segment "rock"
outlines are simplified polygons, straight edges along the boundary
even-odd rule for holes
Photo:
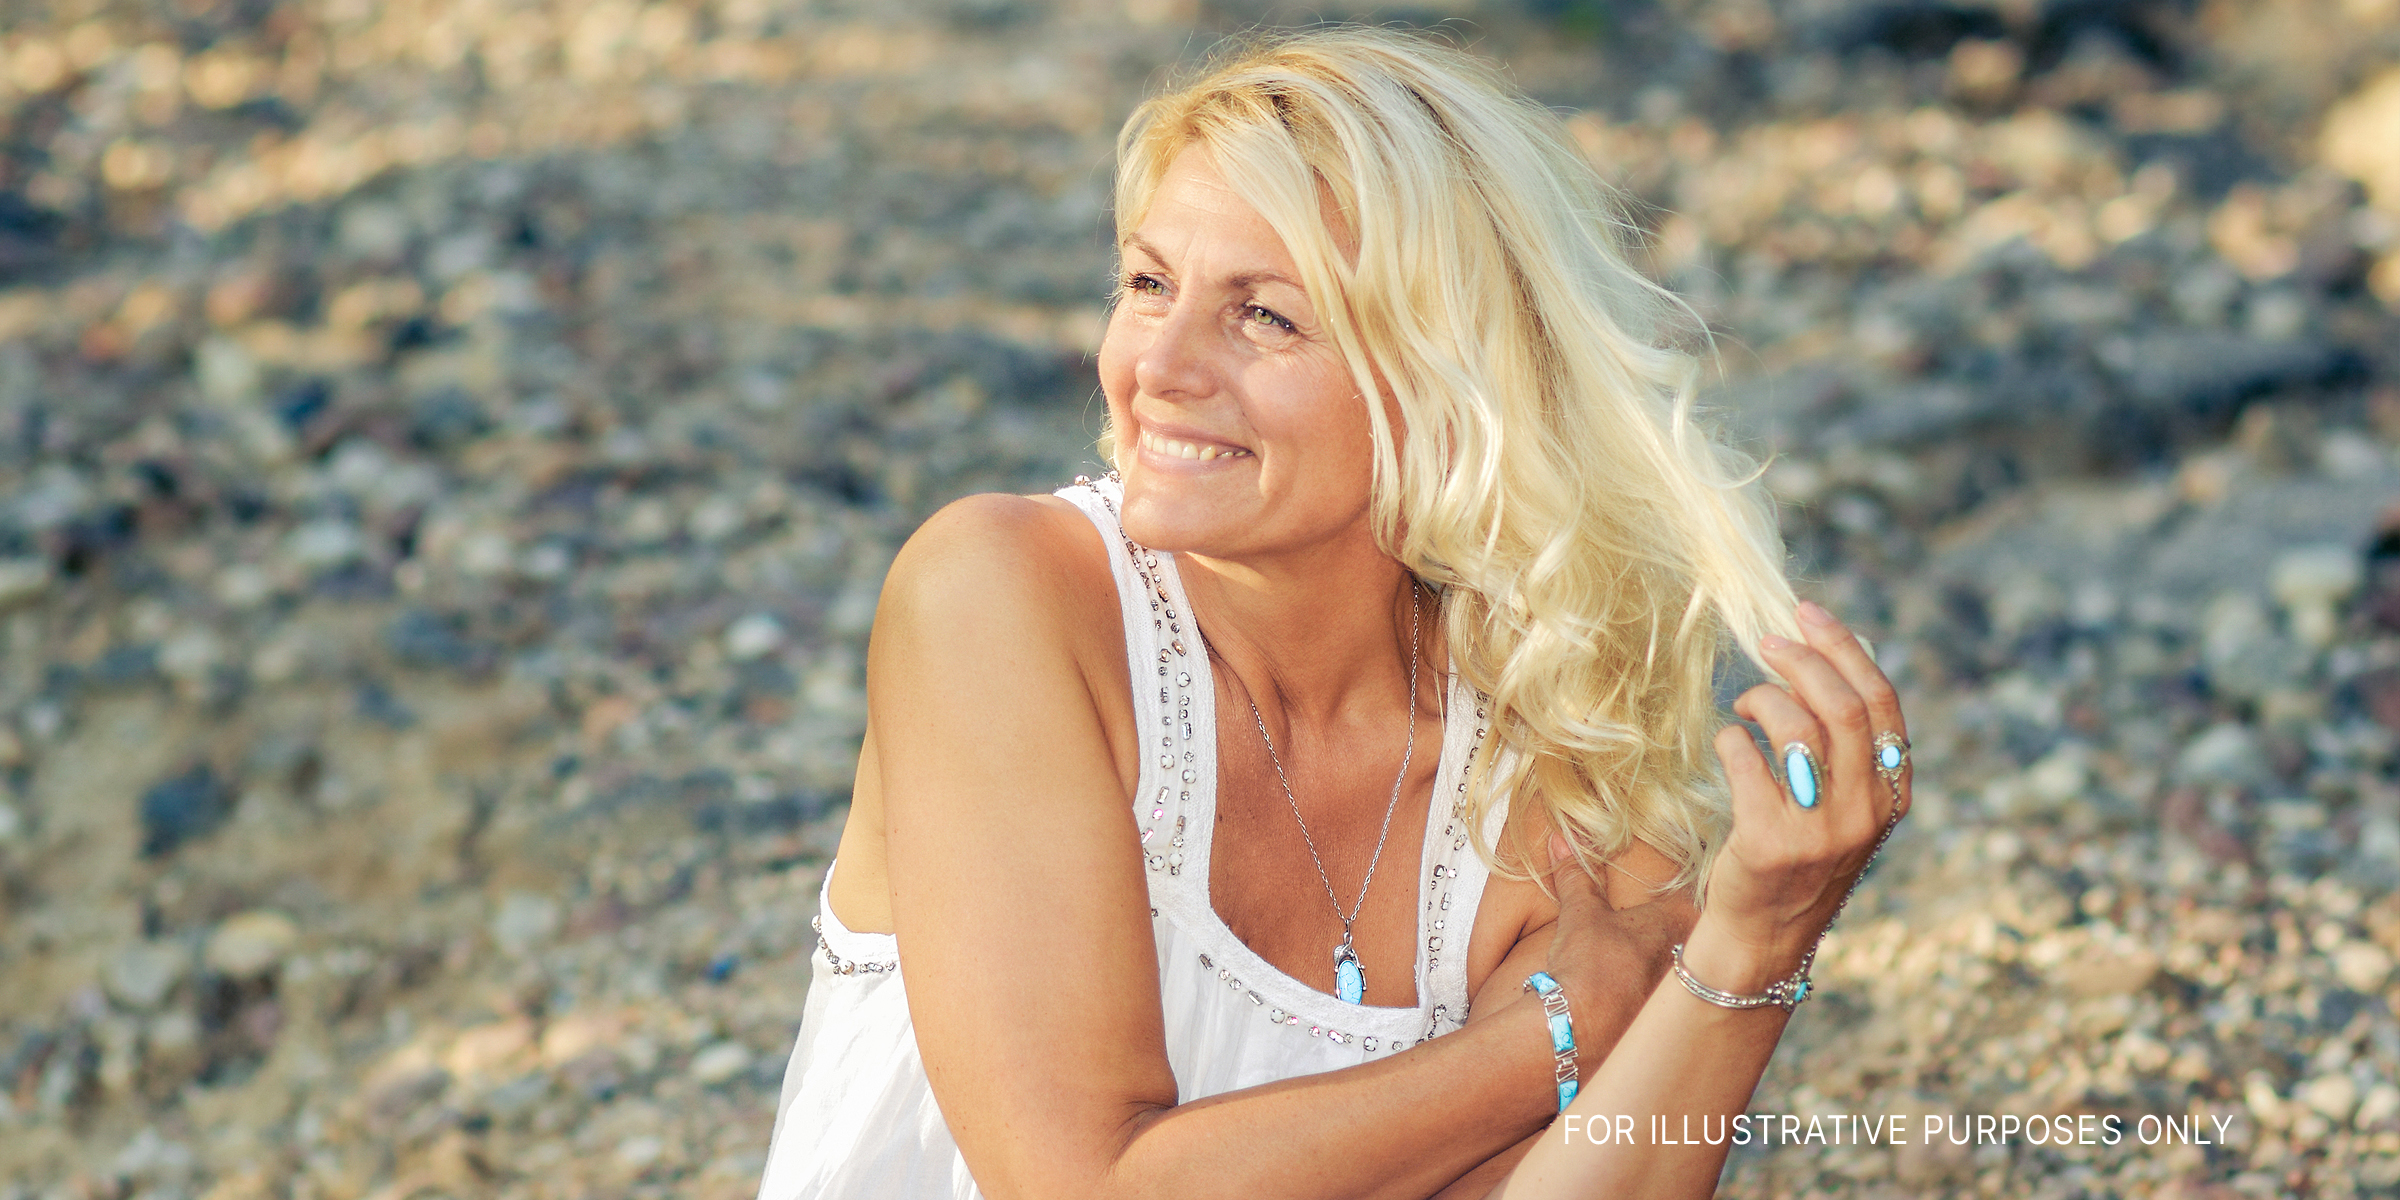
[[[2228,592],[2214,599],[2204,615],[2202,633],[2203,656],[2212,689],[2230,698],[2252,699],[2292,681],[2299,671],[2290,647],[2275,628],[2264,606],[2246,592]]]
[[[496,656],[491,648],[467,637],[463,631],[464,620],[421,609],[413,608],[400,614],[386,627],[385,644],[402,664],[423,669],[445,669],[471,675],[488,672]]]
[[[261,372],[255,358],[237,342],[222,336],[212,336],[202,341],[194,353],[194,375],[203,396],[216,404],[230,406],[242,404],[257,398],[261,384]]]
[[[169,639],[159,648],[157,663],[162,673],[188,691],[205,687],[211,674],[223,659],[222,644],[213,632],[200,626],[184,630]]]
[[[544,896],[516,891],[505,898],[490,921],[490,932],[495,944],[510,955],[520,955],[549,940],[560,927],[560,909],[556,902]]]
[[[2338,946],[2331,955],[2336,975],[2347,988],[2363,994],[2376,994],[2380,992],[2394,965],[2391,955],[2381,947],[2371,942],[2350,939]]]
[[[145,1069],[151,1091],[168,1095],[202,1070],[206,1063],[203,1029],[194,1014],[181,1008],[162,1013],[150,1021],[145,1033]]]
[[[2306,1081],[2295,1089],[2293,1098],[2329,1120],[2339,1122],[2347,1120],[2358,1103],[2359,1096],[2357,1086],[2346,1074],[2328,1074]]]
[[[2069,959],[2053,970],[2052,978],[2070,994],[2079,998],[2092,999],[2131,994],[2142,990],[2157,976],[2161,965],[2157,957],[2147,951],[2136,949],[2081,956]]]
[[[2354,1124],[2361,1129],[2371,1128],[2400,1114],[2400,1088],[2388,1082],[2381,1082],[2370,1087],[2362,1098],[2354,1115]]]
[[[248,979],[262,976],[276,969],[299,942],[299,929],[287,916],[268,910],[251,910],[228,918],[212,933],[206,945],[204,961],[211,970],[232,979]]]
[[[218,574],[213,589],[216,599],[228,608],[239,609],[255,608],[273,595],[275,588],[273,580],[264,570],[253,564],[236,564],[226,568]]]
[[[2206,419],[2229,417],[2242,400],[2274,391],[2333,383],[2360,370],[2357,358],[2338,343],[2314,338],[2271,340],[2213,333],[2154,333],[2104,347],[2101,359],[2112,369],[2125,396],[2142,412]]]
[[[2400,157],[2393,154],[2392,147],[2400,144],[2400,68],[2384,70],[2355,93],[2335,105],[2325,118],[2318,145],[2325,164],[2360,181],[2378,206],[2389,212],[2400,213]]]
[[[745,661],[762,657],[780,648],[786,640],[785,632],[780,622],[771,614],[751,613],[736,620],[725,630],[724,643],[728,657],[736,661]]]
[[[2203,785],[2251,786],[2266,781],[2269,773],[2267,761],[2255,735],[2244,725],[2225,721],[2209,728],[2186,744],[2176,760],[2176,775],[2184,782]]]
[[[721,1041],[704,1048],[694,1055],[689,1066],[689,1073],[693,1080],[703,1086],[713,1087],[730,1081],[746,1072],[756,1059],[749,1048],[737,1042]]]
[[[0,558],[0,612],[28,603],[41,595],[49,587],[52,577],[51,566],[46,560],[33,558]]]
[[[186,842],[210,834],[230,815],[233,797],[230,788],[217,777],[212,767],[204,763],[150,787],[139,800],[139,815],[142,828],[141,855],[154,858],[169,854]]]
[[[295,564],[306,570],[318,570],[341,566],[359,559],[366,553],[365,543],[356,525],[339,519],[321,519],[296,527],[284,543],[284,554]]]
[[[2333,643],[2339,631],[2338,607],[2362,585],[2365,567],[2359,555],[2346,547],[2329,545],[2302,547],[2286,552],[2277,558],[2270,573],[2270,591],[2287,612],[2294,637],[2309,647],[2322,648]]]
[[[180,947],[152,942],[137,942],[122,948],[106,962],[103,968],[103,984],[110,996],[127,1007],[138,1011],[156,1009],[181,980],[188,965],[189,953]]]
[[[642,1134],[625,1139],[616,1147],[615,1156],[618,1163],[628,1169],[638,1171],[644,1170],[657,1163],[665,1155],[666,1146],[664,1140],[654,1135]]]

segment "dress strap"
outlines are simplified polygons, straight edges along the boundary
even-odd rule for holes
[[[1450,687],[1449,719],[1445,721],[1443,758],[1447,768],[1440,774],[1428,819],[1422,900],[1419,996],[1427,1020],[1423,1037],[1429,1038],[1461,1028],[1468,1017],[1467,950],[1489,871],[1470,839],[1466,800],[1488,733],[1489,698],[1453,676]],[[1493,805],[1484,820],[1485,842],[1494,846],[1507,817],[1504,800]]]
[[[1200,878],[1205,878],[1205,839],[1195,839],[1194,793],[1215,780],[1213,696],[1194,682],[1206,673],[1194,664],[1204,653],[1184,601],[1171,557],[1134,543],[1124,532],[1118,507],[1124,492],[1114,475],[1098,479],[1081,478],[1056,494],[1077,505],[1094,523],[1110,551],[1111,569],[1120,600],[1135,721],[1142,741],[1141,773],[1133,800],[1154,910],[1174,911],[1190,904],[1190,889],[1171,886],[1182,880],[1188,853]]]

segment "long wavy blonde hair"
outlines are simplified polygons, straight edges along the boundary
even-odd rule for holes
[[[1503,874],[1525,879],[1538,864],[1507,861],[1482,838],[1483,816],[1502,795],[1540,805],[1594,866],[1642,839],[1676,861],[1683,882],[1698,873],[1727,823],[1727,802],[1707,746],[1720,722],[1711,679],[1728,637],[1751,651],[1767,631],[1797,637],[1774,517],[1753,486],[1755,468],[1693,424],[1697,320],[1626,261],[1630,225],[1552,114],[1517,93],[1477,58],[1417,36],[1347,27],[1251,38],[1223,56],[1195,82],[1144,103],[1119,133],[1115,208],[1121,232],[1136,229],[1173,158],[1196,143],[1281,235],[1361,391],[1395,401],[1407,435],[1397,439],[1382,404],[1368,404],[1376,452],[1371,508],[1381,547],[1420,577],[1443,587],[1445,627],[1455,668],[1488,698],[1499,753],[1488,756],[1466,801],[1479,853]]]

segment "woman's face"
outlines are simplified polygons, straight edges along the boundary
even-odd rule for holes
[[[1139,227],[1122,236],[1122,288],[1099,353],[1099,371],[1112,416],[1125,492],[1123,519],[1129,538],[1152,547],[1234,559],[1291,553],[1365,530],[1373,451],[1368,416],[1344,361],[1329,341],[1291,255],[1265,218],[1223,181],[1206,151],[1194,145],[1174,160]]]

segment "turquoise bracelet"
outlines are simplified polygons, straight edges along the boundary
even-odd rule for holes
[[[1537,971],[1527,978],[1523,989],[1538,996],[1545,1010],[1555,1056],[1554,1076],[1557,1089],[1559,1110],[1563,1112],[1577,1094],[1579,1083],[1575,1041],[1565,992],[1559,983],[1545,972]]]

